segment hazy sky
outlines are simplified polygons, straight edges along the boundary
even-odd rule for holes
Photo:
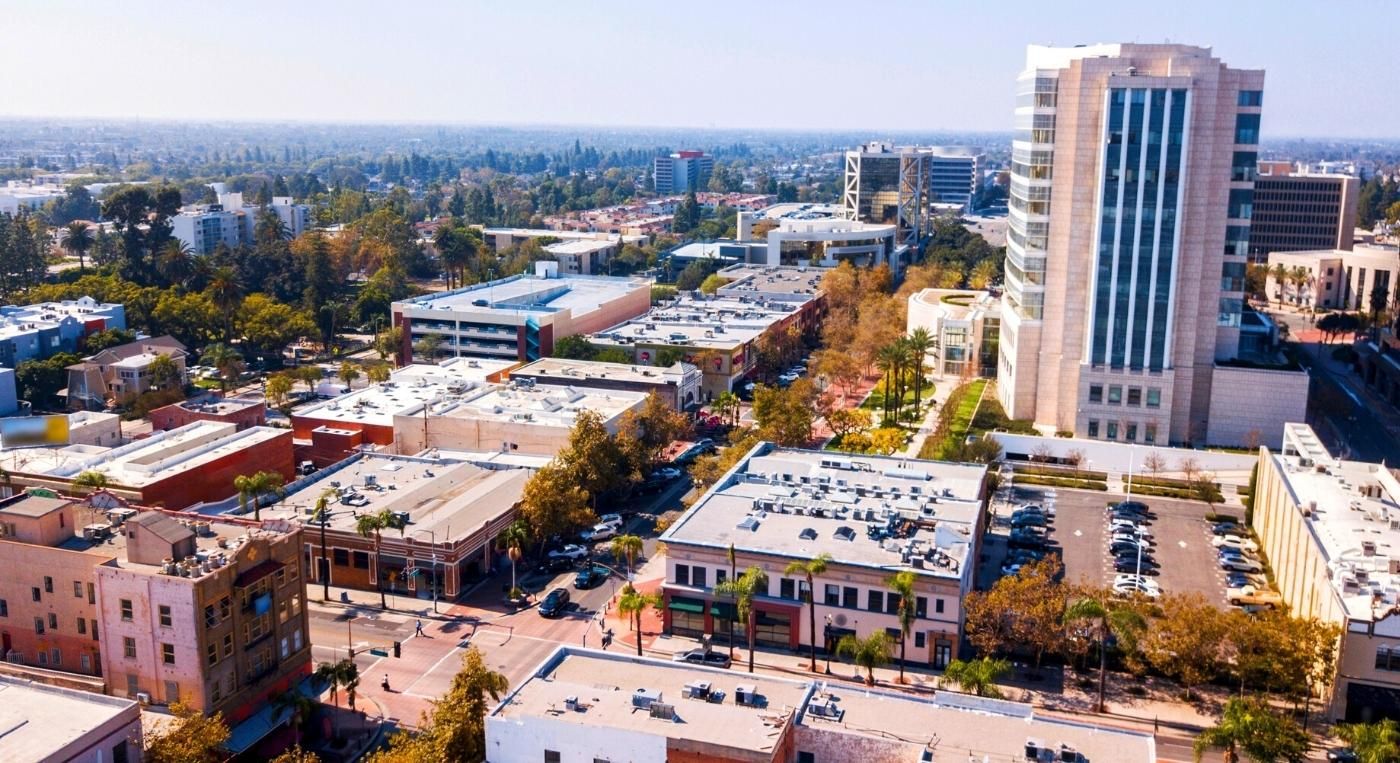
[[[1400,3],[1383,0],[1179,0],[1131,3],[1064,0],[933,2],[722,0],[422,2],[281,0],[155,2],[143,0],[0,0],[0,115],[324,121],[597,124],[715,127],[905,130],[1010,130],[1013,80],[1023,63],[1025,45],[1167,40],[1210,46],[1231,66],[1267,69],[1264,127],[1267,136],[1400,136],[1400,76],[1392,62]]]

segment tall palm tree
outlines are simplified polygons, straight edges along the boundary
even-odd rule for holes
[[[622,558],[626,560],[629,581],[631,577],[635,559],[641,555],[644,547],[643,540],[639,536],[631,534],[617,535],[611,540],[610,551],[615,558]]]
[[[88,223],[80,221],[74,221],[67,224],[64,229],[65,235],[61,246],[71,254],[76,256],[79,260],[79,272],[85,271],[85,254],[95,245]]]
[[[523,553],[523,548],[528,545],[530,537],[529,525],[522,519],[515,519],[502,533],[500,537],[501,545],[506,549],[508,557],[511,563],[511,592],[517,591],[516,578],[516,566]]]
[[[266,471],[259,471],[252,475],[241,475],[235,478],[234,485],[239,494],[240,514],[246,514],[248,510],[248,505],[251,500],[256,522],[260,520],[260,498],[268,494],[274,494],[280,498],[284,496],[282,475],[276,472]]]
[[[735,547],[732,541],[728,546],[726,552],[727,560],[730,566],[728,579],[733,580],[737,578],[737,563]],[[728,629],[728,642],[729,656],[732,661],[734,655],[734,633],[735,617],[731,616],[726,618]],[[716,591],[717,596],[720,593]]]
[[[161,247],[156,256],[156,269],[171,287],[186,286],[195,274],[195,268],[194,259],[188,246],[178,239],[172,239]]]
[[[229,384],[238,378],[244,368],[242,355],[230,346],[223,343],[216,343],[205,347],[201,357],[201,362],[205,365],[215,368],[218,372],[221,390],[227,391]],[[320,371],[317,367],[318,380]]]
[[[642,614],[649,607],[658,608],[661,603],[660,597],[655,594],[644,594],[636,590],[629,581],[618,600],[618,612],[627,617],[630,623],[635,623],[637,656],[642,656]]]
[[[1097,712],[1103,713],[1105,709],[1106,685],[1106,659],[1107,643],[1110,637],[1116,637],[1121,642],[1129,642],[1146,629],[1147,623],[1141,615],[1131,609],[1116,606],[1109,597],[1084,597],[1068,605],[1064,615],[1065,623],[1086,623],[1092,627],[1100,658]]]
[[[231,341],[233,332],[233,316],[242,302],[244,294],[243,289],[234,270],[228,267],[219,267],[213,271],[206,290],[211,300],[224,316],[224,342]]]
[[[1275,280],[1275,284],[1278,291],[1279,302],[1280,306],[1282,305],[1284,288],[1290,274],[1289,268],[1280,262],[1269,267],[1268,274]]]
[[[907,381],[906,377],[915,360],[914,352],[907,338],[901,337],[892,344],[896,365],[896,391],[894,416],[896,421],[901,420]]]
[[[760,568],[751,566],[738,579],[731,578],[715,586],[714,590],[717,595],[729,596],[735,600],[737,617],[746,623],[749,653],[748,668],[750,673],[754,673],[754,663],[756,628],[756,611],[754,607],[754,598],[760,591],[766,593],[768,584],[766,573]]]
[[[299,748],[301,739],[302,727],[315,708],[317,703],[294,687],[273,695],[271,699],[271,704],[274,710],[274,714],[279,720],[283,717],[288,717],[292,729],[294,733],[294,746]]]
[[[980,697],[998,698],[1002,695],[994,683],[1012,670],[1008,660],[983,656],[975,661],[952,660],[946,667],[944,671],[945,678],[958,684],[962,690]]]
[[[890,413],[892,399],[894,395],[895,379],[899,373],[900,368],[901,352],[892,344],[881,348],[877,352],[875,358],[876,367],[882,372],[885,378],[885,388],[882,403],[882,420],[887,421],[892,417]]]
[[[805,577],[807,588],[807,607],[809,612],[811,671],[817,672],[816,643],[815,592],[814,577],[825,574],[832,559],[831,554],[823,553],[810,560],[799,560],[789,563],[784,571],[785,575],[800,575]]]
[[[915,576],[912,571],[903,570],[887,579],[886,584],[892,593],[899,596],[897,615],[901,630],[900,651],[899,681],[902,685],[905,680],[904,670],[907,653],[907,646],[916,617]]]
[[[924,378],[924,370],[928,352],[936,346],[936,340],[932,333],[925,327],[919,327],[909,334],[907,340],[910,351],[914,375],[915,408],[916,414],[921,408],[921,395]]]
[[[1400,726],[1393,719],[1383,719],[1372,723],[1338,724],[1335,728],[1336,735],[1352,749],[1360,763],[1392,763],[1400,759]]]
[[[836,646],[837,655],[850,660],[866,670],[866,685],[875,685],[873,670],[888,662],[892,647],[891,638],[881,629],[864,638],[860,638],[853,634],[844,635]]]
[[[386,529],[401,528],[398,518],[387,508],[376,513],[359,515],[356,519],[355,530],[360,536],[374,541],[375,565],[375,586],[381,597],[381,608],[387,609],[387,600],[382,584],[383,580],[381,550],[382,531]]]
[[[727,391],[717,396],[712,404],[713,410],[720,415],[723,420],[729,421],[732,425],[737,425],[740,409],[740,400],[734,393]]]

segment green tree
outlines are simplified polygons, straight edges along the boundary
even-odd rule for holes
[[[414,354],[425,363],[435,363],[438,351],[444,341],[442,336],[435,334],[426,334],[414,344]]]
[[[358,685],[360,678],[357,664],[350,657],[334,662],[322,663],[316,669],[313,675],[315,679],[328,687],[331,694],[333,705],[338,707],[339,690],[343,687],[346,691],[351,709],[354,709],[354,692]]]
[[[530,541],[530,527],[523,519],[517,518],[502,531],[499,540],[500,544],[506,551],[511,564],[511,587],[510,592],[513,598],[518,591],[516,576],[516,566],[523,554],[523,549]]]
[[[1282,761],[1300,761],[1305,759],[1309,746],[1308,736],[1292,719],[1278,714],[1261,698],[1233,698],[1227,701],[1220,720],[1213,726],[1202,731],[1193,744],[1194,760],[1200,761],[1205,751],[1211,749],[1223,749],[1226,763],[1235,763],[1241,754],[1255,763],[1278,763]]]
[[[659,608],[661,604],[661,598],[655,594],[644,594],[634,588],[629,581],[622,591],[617,604],[618,613],[629,619],[629,623],[635,626],[637,655],[642,657],[642,616],[647,608]]]
[[[711,405],[712,410],[724,420],[729,422],[733,426],[737,426],[741,410],[741,402],[738,396],[728,390],[715,397]]]
[[[71,482],[71,486],[76,489],[81,489],[89,493],[107,487],[109,483],[106,475],[102,472],[91,470],[85,470],[77,475]]]
[[[892,640],[884,630],[872,632],[868,637],[860,638],[853,634],[844,635],[836,646],[836,655],[849,660],[866,670],[865,684],[872,686],[875,684],[874,669],[882,666],[889,661],[892,650]]]
[[[700,284],[699,289],[702,293],[709,295],[715,294],[719,289],[724,287],[729,281],[716,273],[712,273],[706,277]]]
[[[183,371],[168,354],[158,354],[149,364],[148,369],[151,379],[151,389],[155,390],[180,389],[183,385]]]
[[[1224,637],[1224,623],[1221,612],[1198,593],[1165,595],[1160,602],[1160,616],[1153,620],[1142,643],[1144,653],[1149,663],[1159,671],[1182,685],[1189,701],[1192,689],[1216,673],[1219,662],[1219,647]]]
[[[1400,727],[1394,719],[1382,719],[1372,723],[1339,723],[1335,728],[1336,735],[1346,743],[1356,755],[1358,763],[1400,763]]]
[[[91,249],[94,243],[89,224],[84,221],[75,221],[67,224],[64,228],[64,234],[62,245],[67,252],[79,259],[79,272],[85,271],[85,256]]]
[[[628,577],[630,581],[635,560],[642,554],[644,548],[643,539],[635,534],[622,534],[614,537],[610,544],[610,551],[613,557],[623,559],[627,563]]]
[[[280,363],[283,351],[289,344],[301,338],[312,336],[316,333],[316,325],[309,315],[266,294],[259,293],[248,296],[241,304],[239,322],[245,343],[271,362]]]
[[[231,733],[220,712],[207,716],[196,709],[175,701],[170,708],[175,720],[147,737],[143,758],[148,763],[218,763],[226,759],[223,747]]]
[[[176,288],[184,288],[195,274],[196,270],[195,261],[189,247],[177,239],[170,239],[156,254],[156,269],[169,287]]]
[[[529,526],[531,535],[542,543],[544,539],[559,535],[566,535],[590,524],[596,519],[589,506],[589,495],[572,477],[569,471],[556,460],[538,470],[528,479],[523,490],[518,511],[520,516]]]
[[[224,342],[230,341],[233,336],[233,321],[245,295],[237,275],[232,268],[222,267],[214,270],[209,283],[205,290],[211,301],[224,317]]]
[[[596,353],[596,349],[581,335],[571,335],[555,341],[553,349],[552,356],[558,358],[582,360],[591,360]]]
[[[260,499],[270,493],[280,498],[284,496],[282,475],[276,472],[268,471],[259,471],[251,475],[240,475],[235,478],[234,485],[239,497],[240,514],[247,514],[251,500],[255,521],[260,521]]]
[[[403,330],[401,326],[393,326],[376,335],[374,342],[374,349],[381,361],[390,361],[397,367],[403,338]]]
[[[366,366],[365,376],[368,382],[372,384],[378,384],[387,381],[391,378],[391,370],[389,364],[385,363],[377,363]]]
[[[349,361],[343,361],[338,370],[338,376],[345,384],[348,387],[361,376],[360,372],[357,366]]]
[[[228,345],[221,343],[216,343],[205,348],[201,358],[202,364],[215,368],[219,376],[220,386],[223,391],[227,391],[229,385],[237,381],[244,369],[243,358],[241,354]]]
[[[957,684],[962,691],[981,697],[1001,698],[1002,694],[996,685],[997,681],[1011,672],[1011,665],[1008,660],[984,656],[977,659],[965,661],[958,659],[949,662],[944,671],[944,678]]]
[[[1099,682],[1097,704],[1097,712],[1105,713],[1107,651],[1109,639],[1114,637],[1119,644],[1134,643],[1146,629],[1147,623],[1141,615],[1129,607],[1119,605],[1108,595],[1096,595],[1081,598],[1071,603],[1065,610],[1064,619],[1067,624],[1084,624],[1089,628],[1099,652]]]
[[[805,577],[807,606],[809,614],[810,654],[811,659],[810,668],[815,673],[817,669],[816,648],[815,586],[814,577],[825,574],[832,559],[831,554],[823,553],[810,560],[796,560],[789,563],[785,569],[784,574],[789,576],[796,575]]]
[[[281,408],[287,404],[294,382],[293,376],[286,373],[277,373],[268,377],[265,389],[266,398],[274,407]]]
[[[925,365],[929,351],[937,347],[938,341],[927,328],[919,327],[909,334],[908,341],[908,347],[910,352],[914,374],[915,412],[921,411],[921,396],[925,373]]]
[[[748,667],[750,673],[754,672],[754,661],[756,630],[756,610],[754,606],[754,597],[760,593],[766,594],[768,587],[768,579],[766,574],[760,567],[750,567],[740,576],[717,584],[714,588],[715,595],[729,597],[735,601],[738,619],[745,621],[749,652]]]
[[[807,445],[812,437],[812,427],[816,417],[815,405],[818,397],[815,387],[807,378],[797,380],[785,389],[757,385],[754,392],[754,401],[752,411],[762,438],[790,447],[801,447]]]
[[[433,701],[430,713],[424,715],[416,735],[403,730],[392,737],[386,750],[377,752],[367,758],[368,763],[416,763],[420,761],[482,761],[486,756],[485,718],[491,707],[503,697],[509,688],[509,682],[504,676],[488,668],[484,656],[477,647],[471,646],[463,654],[461,668],[453,678],[451,686],[443,696]]]
[[[391,510],[385,509],[376,513],[362,514],[357,517],[355,527],[356,533],[362,537],[373,539],[375,559],[375,586],[381,597],[381,608],[387,609],[387,601],[383,586],[383,577],[381,547],[382,531],[386,529],[404,529],[398,517]]]

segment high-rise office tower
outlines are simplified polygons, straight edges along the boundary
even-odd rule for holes
[[[697,150],[686,150],[654,158],[654,183],[656,192],[664,194],[683,193],[690,191],[705,191],[713,170],[714,159]]]
[[[1110,44],[1067,48],[1029,46],[1026,69],[1018,79],[1010,195],[1010,218],[1000,341],[999,396],[1009,415],[1088,437],[1154,443],[1207,441],[1213,377],[1239,355],[1244,278],[1264,72],[1229,68],[1205,48],[1171,44]]]
[[[845,173],[842,211],[846,219],[896,225],[896,245],[916,248],[931,229],[929,210],[930,195],[931,153],[927,147],[899,147],[885,142],[872,142],[845,153]]]
[[[971,208],[982,188],[982,168],[986,161],[985,155],[970,147],[931,147],[930,152],[930,198],[932,203],[962,205],[966,210]]]
[[[1360,181],[1357,177],[1343,174],[1327,174],[1276,172],[1265,173],[1262,164],[1256,182],[1248,259],[1254,263],[1267,263],[1269,253],[1327,249],[1352,250],[1355,232]]]

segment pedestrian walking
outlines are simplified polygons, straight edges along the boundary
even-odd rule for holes
[[[422,622],[421,618],[416,621],[416,636],[424,636],[423,622]]]

